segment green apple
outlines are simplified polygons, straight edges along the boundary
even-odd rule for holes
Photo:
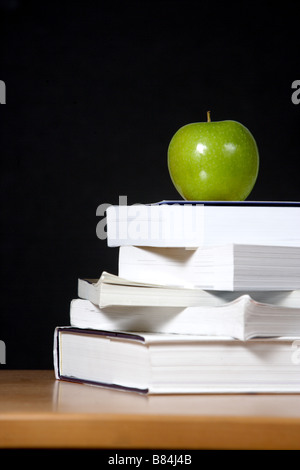
[[[259,167],[259,154],[256,142],[253,136],[247,128],[239,122],[228,120],[216,122],[212,122],[210,118],[210,112],[207,112],[207,122],[200,122],[188,124],[180,128],[171,139],[168,149],[168,167],[171,179],[179,194],[186,200],[242,201],[246,199],[252,190],[257,179]]]

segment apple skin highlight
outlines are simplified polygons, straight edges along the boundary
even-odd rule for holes
[[[259,154],[256,142],[250,131],[239,122],[228,120],[212,122],[208,112],[208,121],[188,124],[180,128],[171,139],[168,149],[168,168],[171,179],[177,191],[185,200],[210,201],[244,201],[251,192],[257,179],[259,168]]]

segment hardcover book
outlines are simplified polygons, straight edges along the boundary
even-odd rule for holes
[[[293,361],[293,341],[286,338],[267,339],[249,341],[245,343],[227,338],[201,337],[197,336],[150,334],[84,330],[60,327],[55,329],[54,342],[54,365],[57,379],[96,385],[111,388],[134,391],[145,394],[240,393],[300,393],[299,365]]]
[[[108,246],[122,246],[126,245],[170,247],[189,247],[210,246],[229,243],[267,245],[300,246],[300,202],[253,202],[249,201],[237,202],[224,201],[202,202],[179,200],[181,201],[163,201],[159,203],[146,205],[138,204],[129,206],[123,205],[111,205],[106,209],[107,239]]]

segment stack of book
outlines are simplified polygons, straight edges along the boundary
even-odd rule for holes
[[[78,298],[72,300],[70,307],[70,326],[56,327],[54,338],[54,366],[57,379],[86,383],[149,394],[190,393],[300,393],[300,203],[216,202],[200,203],[192,202],[164,201],[153,205],[108,206],[106,219],[108,246],[119,248],[119,269],[116,275],[103,271],[98,279],[78,279]]]

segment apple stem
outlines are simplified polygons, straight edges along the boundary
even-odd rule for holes
[[[210,111],[207,111],[207,122],[211,122]]]

